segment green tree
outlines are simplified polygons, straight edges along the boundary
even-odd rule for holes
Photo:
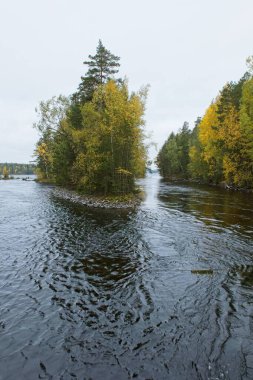
[[[70,106],[70,98],[62,95],[60,95],[57,97],[55,96],[50,99],[46,101],[40,101],[39,108],[35,108],[37,115],[38,121],[32,125],[37,131],[43,136],[49,136],[55,133],[58,129],[62,120],[66,117],[66,113]]]
[[[189,155],[189,147],[191,132],[189,128],[189,123],[185,121],[182,127],[177,134],[176,137],[180,167],[180,173],[181,177],[186,178],[188,177],[188,173]]]
[[[101,40],[99,41],[96,53],[94,56],[88,55],[89,61],[84,61],[84,64],[88,65],[88,70],[84,78],[91,78],[97,83],[95,84],[101,85],[105,83],[108,79],[112,79],[112,76],[118,72],[118,67],[120,66],[119,62],[120,58],[114,55],[108,50],[104,47]]]
[[[161,175],[166,178],[169,178],[173,176],[178,174],[180,170],[180,163],[177,144],[176,137],[174,133],[171,133],[169,137],[165,143],[162,147],[158,154],[157,160],[157,164],[159,168]]]
[[[231,107],[234,107],[235,111],[239,113],[240,107],[240,102],[242,94],[242,89],[245,82],[249,80],[250,76],[248,72],[246,72],[241,79],[237,82],[230,82],[226,84],[220,92],[219,97],[218,95],[217,109],[217,113],[219,122],[222,123],[227,114],[230,112]]]
[[[48,180],[54,178],[54,156],[55,136],[60,134],[64,134],[64,129],[61,128],[61,123],[66,117],[67,111],[70,105],[70,98],[61,95],[57,97],[54,96],[50,99],[46,101],[41,101],[38,108],[35,110],[37,114],[38,120],[33,126],[39,132],[40,136],[36,149],[35,154],[37,158],[37,173],[40,178],[43,179],[43,177]]]
[[[189,129],[189,122],[184,122],[183,127],[179,130],[177,134],[171,133],[168,139],[163,146],[158,154],[157,163],[161,173],[165,177],[169,177],[188,178],[189,151],[189,147],[191,132]]]
[[[52,148],[52,173],[55,180],[58,184],[67,186],[72,184],[72,167],[76,157],[76,148],[73,139],[73,132],[71,127],[67,119],[63,119],[60,124],[58,130],[54,136],[54,140]]]

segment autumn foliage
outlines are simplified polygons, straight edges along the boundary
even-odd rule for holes
[[[217,97],[210,105],[207,109],[203,117],[197,120],[195,127],[192,131],[188,131],[188,139],[187,144],[188,148],[185,152],[186,156],[184,162],[188,156],[188,162],[187,170],[183,173],[179,171],[182,164],[178,156],[183,130],[180,130],[176,135],[172,134],[161,149],[158,156],[158,163],[161,173],[164,177],[171,177],[197,179],[207,182],[216,184],[224,181],[229,185],[237,187],[253,188],[253,77],[247,72],[238,82],[230,82],[225,85]],[[174,143],[173,151],[170,150]],[[170,171],[173,166],[175,171]]]
[[[36,153],[39,179],[71,187],[87,193],[118,194],[124,194],[133,192],[135,188],[135,178],[144,175],[145,171],[146,153],[143,134],[145,103],[147,92],[146,88],[141,89],[138,93],[129,94],[127,82],[119,79],[115,79],[114,74],[118,73],[119,58],[110,53],[99,40],[96,56],[89,56],[90,61],[84,61],[89,67],[87,74],[83,77],[76,93],[69,98],[61,96],[40,104],[39,115],[39,120],[35,125],[41,136],[36,148]]]

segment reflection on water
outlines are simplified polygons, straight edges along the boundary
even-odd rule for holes
[[[141,189],[143,189],[145,195],[143,205],[143,207],[152,208],[156,208],[158,205],[158,197],[157,197],[159,190],[161,179],[160,175],[158,173],[150,174],[148,173],[145,179],[141,180],[139,180],[139,185]]]
[[[159,194],[159,199],[161,199],[165,205],[171,208],[176,208],[186,213],[190,212],[206,224],[210,226],[231,227],[239,231],[253,236],[252,220],[253,218],[253,194],[245,193],[241,192],[221,190],[216,188],[210,189],[210,187],[193,185],[191,186],[177,186],[163,182],[160,187]]]
[[[234,267],[232,271],[231,272],[232,276],[237,277],[239,277],[239,280],[242,287],[249,288],[253,288],[253,265],[242,265],[240,266]]]
[[[140,207],[134,211],[118,210],[94,210],[72,204],[54,197],[50,186],[24,181],[0,181],[0,226],[1,230],[0,249],[0,288],[1,304],[0,327],[0,379],[131,379],[253,379],[253,243],[253,200],[250,194],[236,193],[199,186],[176,185],[163,182],[159,176],[154,175],[138,182],[145,191],[146,197]]]

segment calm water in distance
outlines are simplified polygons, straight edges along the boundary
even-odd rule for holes
[[[162,181],[158,175],[152,175],[139,182],[147,194],[141,206],[134,211],[90,209],[56,198],[50,186],[18,180],[0,182],[0,380],[67,379],[180,379],[253,379],[253,195],[220,190],[208,187],[171,184]]]

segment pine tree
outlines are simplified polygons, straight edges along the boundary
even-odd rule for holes
[[[88,66],[88,70],[85,76],[81,77],[81,82],[78,87],[77,91],[73,94],[71,98],[72,102],[68,113],[68,117],[72,126],[77,130],[82,128],[82,123],[81,106],[85,103],[91,101],[94,93],[98,86],[103,84],[107,82],[108,80],[113,79],[114,74],[118,73],[119,63],[120,58],[114,55],[108,50],[104,46],[100,39],[94,56],[90,55],[88,56],[88,60],[82,63]],[[121,79],[117,79],[117,82],[121,83],[123,81]]]
[[[91,100],[94,92],[98,86],[103,84],[107,82],[108,80],[113,79],[114,74],[118,73],[119,63],[120,58],[114,55],[108,50],[104,46],[100,39],[94,56],[90,55],[87,57],[90,59],[82,63],[88,66],[88,70],[85,76],[81,78],[81,82],[78,88],[78,92],[73,95],[73,100],[77,100],[82,103]]]
[[[101,84],[105,83],[109,79],[118,72],[118,67],[120,66],[119,62],[120,58],[114,55],[108,50],[104,47],[101,40],[99,40],[97,50],[95,56],[89,55],[90,61],[85,61],[84,64],[88,65],[89,68],[86,77],[93,78],[96,83]]]

